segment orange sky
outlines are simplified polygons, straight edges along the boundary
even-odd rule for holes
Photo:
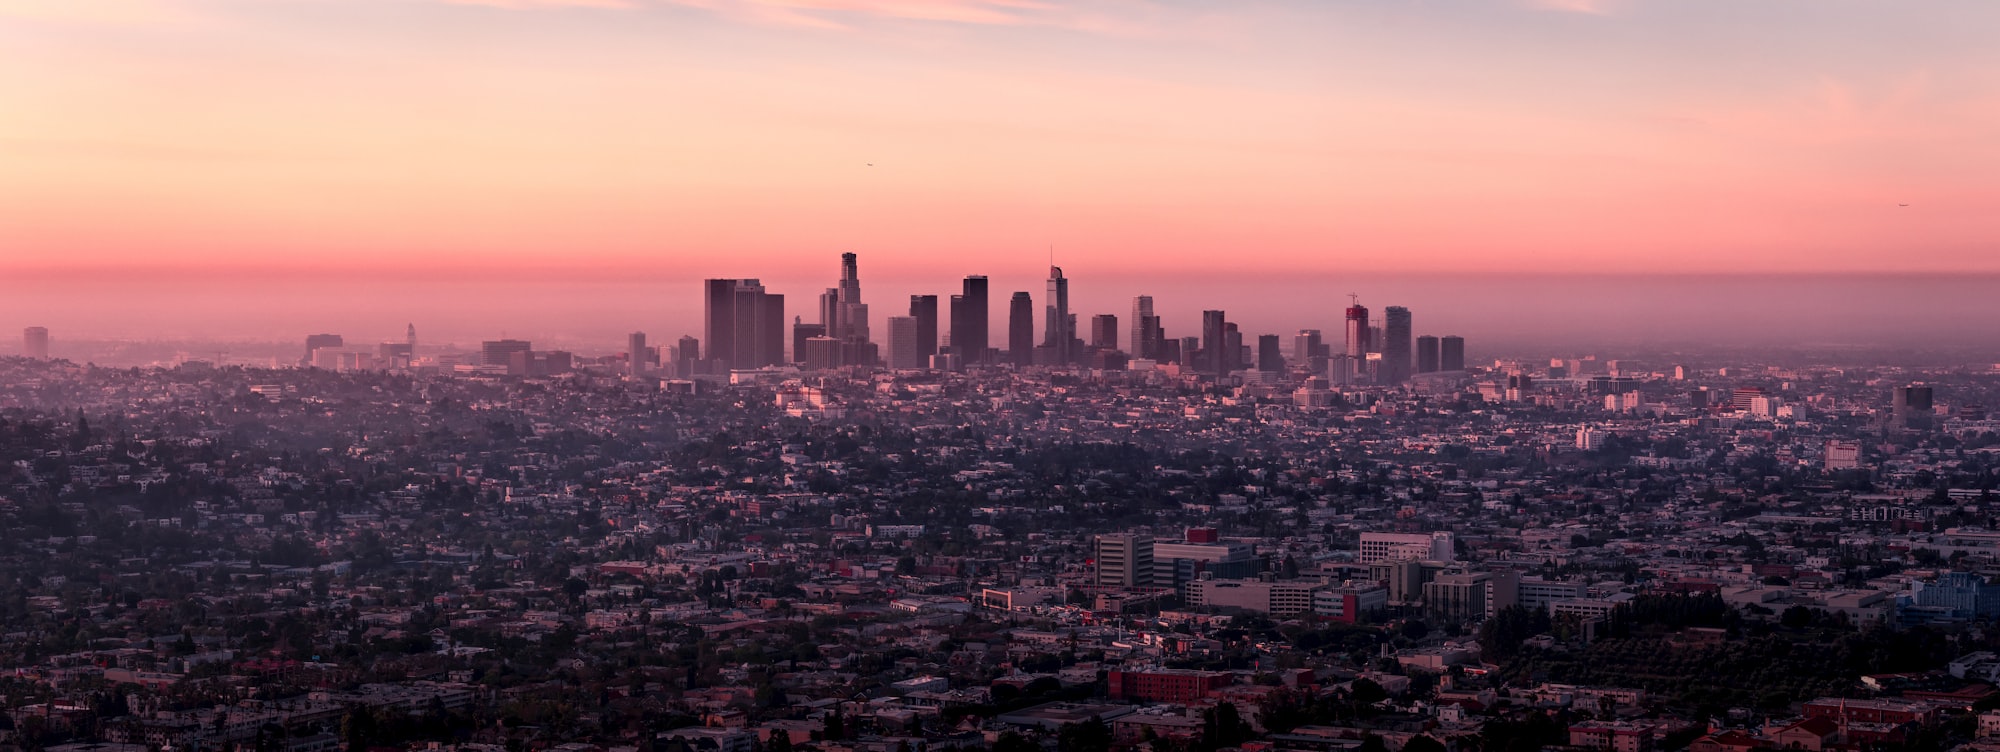
[[[1091,0],[0,0],[0,270],[40,277],[135,269],[218,274],[299,270],[773,276],[799,267],[817,273],[841,250],[867,253],[871,270],[946,275],[979,272],[987,259],[1057,253],[1101,272],[1461,271],[1590,272],[2000,271],[2000,2],[1943,0],[1922,5],[1854,0]]]

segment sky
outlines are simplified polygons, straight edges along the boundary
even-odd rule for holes
[[[255,288],[260,307],[281,313],[391,280],[453,283],[423,293],[431,310],[533,300],[533,284],[657,284],[690,293],[706,275],[818,280],[787,291],[802,300],[832,280],[839,252],[858,251],[873,278],[913,289],[971,273],[1039,279],[1051,256],[1112,299],[1142,292],[1118,279],[1327,280],[1328,308],[1359,280],[1396,275],[1982,275],[2000,273],[2000,74],[2000,3],[1982,0],[843,0],[0,0],[0,298],[0,319],[118,317],[130,330],[173,313],[125,304],[166,284],[217,308]]]

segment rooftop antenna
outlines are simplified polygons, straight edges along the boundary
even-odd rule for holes
[[[1350,300],[1352,306],[1358,306],[1358,294],[1353,293],[1349,293]]]

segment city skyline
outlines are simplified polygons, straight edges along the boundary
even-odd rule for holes
[[[0,271],[73,287],[121,276],[486,275],[515,280],[582,274],[719,275],[719,261],[769,267],[808,263],[828,246],[867,249],[878,265],[941,273],[968,258],[1027,254],[1054,244],[1065,269],[1201,274],[1223,253],[1244,272],[2000,272],[1992,174],[2000,169],[2000,108],[1991,97],[2000,56],[1977,30],[2000,26],[2000,7],[1974,1],[1928,3],[1922,13],[1883,13],[1875,3],[1568,0],[1443,4],[1258,2],[1220,8],[1143,2],[1016,3],[987,0],[690,3],[647,0],[295,0],[14,0],[0,4],[0,37],[29,76],[0,76],[0,154],[15,168],[0,176]]]

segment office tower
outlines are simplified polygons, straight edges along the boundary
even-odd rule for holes
[[[705,281],[705,332],[709,357],[725,368],[746,369],[781,363],[784,358],[783,296],[766,292],[757,279],[710,279]]]
[[[1909,429],[1925,429],[1930,428],[1934,417],[1934,395],[1932,386],[1914,385],[1893,388],[1892,394],[1892,410],[1893,428],[1900,430]]]
[[[1221,377],[1228,373],[1231,358],[1226,336],[1226,324],[1224,310],[1205,310],[1203,314],[1202,335],[1199,345],[1203,354],[1202,368],[1207,372]]]
[[[409,323],[406,328],[406,343],[413,356],[418,343],[417,334],[413,323]]]
[[[1091,346],[1098,349],[1109,350],[1118,350],[1118,324],[1117,317],[1112,314],[1099,314],[1092,317],[1091,322]]]
[[[909,315],[917,321],[917,346],[926,359],[937,352],[939,331],[938,326],[938,297],[934,295],[911,295]]]
[[[1152,584],[1155,568],[1153,557],[1153,539],[1146,535],[1120,534],[1097,535],[1095,548],[1096,584],[1101,587],[1130,588],[1148,587]]]
[[[643,376],[646,372],[647,353],[646,336],[643,332],[633,332],[628,335],[628,344],[629,374],[634,377]]]
[[[822,297],[822,324],[827,328],[827,336],[844,341],[857,342],[869,340],[870,334],[867,305],[862,302],[860,284],[858,277],[858,258],[856,253],[844,253],[841,257],[841,276],[837,287],[829,289]]]
[[[1383,329],[1384,337],[1381,348],[1383,373],[1381,383],[1394,385],[1407,381],[1411,371],[1411,351],[1412,319],[1410,311],[1403,306],[1390,306],[1385,308]]]
[[[988,295],[988,281],[985,276],[975,275],[964,278],[961,295],[951,296],[951,341],[953,350],[961,356],[961,364],[968,365],[984,363],[989,351],[989,323],[990,311]]]
[[[794,321],[792,339],[792,362],[804,363],[806,348],[806,342],[812,339],[827,336],[826,327],[822,324],[812,324],[804,323],[802,317],[795,316]]]
[[[886,322],[888,333],[888,366],[893,369],[919,369],[925,367],[928,356],[922,345],[917,317],[909,316],[888,317]]]
[[[520,340],[502,339],[482,342],[481,351],[482,355],[481,360],[482,365],[493,366],[513,366],[515,353],[532,353],[531,342]]]
[[[734,365],[736,336],[735,315],[735,291],[739,283],[737,279],[706,279],[704,283],[704,332],[702,339],[706,344],[706,357],[716,361],[726,368]]]
[[[1443,371],[1461,371],[1465,369],[1464,350],[1464,338],[1454,335],[1450,335],[1441,338],[1439,368]]]
[[[1440,370],[1440,340],[1437,336],[1424,335],[1416,338],[1416,373],[1430,373]]]
[[[1010,361],[1019,367],[1034,364],[1033,325],[1032,303],[1030,293],[1023,291],[1013,293],[1009,307],[1009,347],[1008,356]]]
[[[1371,351],[1369,340],[1370,329],[1369,324],[1369,310],[1357,303],[1346,309],[1346,354],[1350,360],[1358,363],[1364,359],[1366,354]]]
[[[693,375],[694,364],[702,360],[701,345],[699,339],[691,335],[685,335],[678,340],[676,369],[677,375],[684,378]]]
[[[1322,341],[1322,331],[1317,329],[1300,329],[1294,337],[1293,346],[1293,359],[1300,364],[1310,364],[1313,358],[1318,356]]]
[[[1178,338],[1180,343],[1176,361],[1190,370],[1197,370],[1203,367],[1201,343],[1201,338],[1196,336]]]
[[[1131,327],[1129,351],[1133,358],[1158,358],[1158,340],[1152,337],[1152,329],[1158,325],[1153,308],[1153,298],[1149,295],[1141,295],[1134,298],[1132,314],[1130,322]]]
[[[24,339],[23,352],[24,356],[32,359],[43,360],[48,358],[49,335],[46,327],[25,327],[23,335]]]
[[[757,339],[758,366],[785,364],[784,299],[783,294],[766,294],[761,297],[762,309],[760,313]]]
[[[1258,341],[1257,360],[1258,370],[1268,372],[1284,372],[1284,361],[1281,350],[1280,337],[1274,334],[1259,336]]]
[[[1223,365],[1223,374],[1246,368],[1253,358],[1248,352],[1237,324],[1224,321],[1224,351],[1227,357],[1226,361]]]
[[[1049,349],[1049,360],[1052,365],[1070,364],[1074,361],[1072,350],[1073,342],[1076,338],[1074,319],[1070,314],[1068,300],[1068,282],[1060,268],[1052,265],[1049,270],[1045,303],[1044,339],[1043,346]]]
[[[317,351],[322,349],[339,348],[344,346],[344,340],[342,336],[337,334],[314,334],[308,336],[305,343],[305,355],[301,361],[301,366],[314,366]]]

